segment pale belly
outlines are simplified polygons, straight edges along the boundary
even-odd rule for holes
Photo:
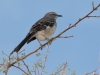
[[[54,33],[56,29],[56,26],[52,26],[54,27],[48,27],[46,28],[48,29],[44,30],[38,32],[34,35],[37,39],[41,41],[48,40]]]

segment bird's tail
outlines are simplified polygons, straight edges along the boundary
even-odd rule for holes
[[[22,47],[30,38],[29,34],[28,36],[27,36],[19,43],[17,47],[15,47],[15,49],[10,53],[10,57],[13,53],[14,52],[18,52]]]

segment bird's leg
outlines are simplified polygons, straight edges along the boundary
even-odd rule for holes
[[[41,47],[42,45],[38,39],[37,39],[40,45]],[[42,48],[41,49],[42,51]]]
[[[48,42],[50,39],[46,37],[45,38]],[[48,47],[50,44],[51,43],[48,43]]]

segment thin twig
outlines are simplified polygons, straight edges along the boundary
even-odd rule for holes
[[[34,75],[36,75],[36,71],[35,62],[34,65],[33,69]]]
[[[24,70],[17,66],[13,65],[13,66],[17,68],[23,72],[27,75],[30,75],[24,71]]]
[[[67,62],[63,64],[62,68],[58,69],[57,73],[56,71],[54,75],[56,75],[62,71],[65,70],[66,66],[67,66]]]
[[[7,63],[7,67],[5,71],[4,70],[5,74],[6,75],[7,75],[8,71],[11,66],[10,65],[10,61],[8,59]]]
[[[2,51],[2,55],[3,54],[8,57],[9,57],[7,54]]]
[[[19,54],[25,51],[25,49],[23,50],[18,52],[18,54]]]
[[[60,36],[57,38],[68,38],[73,37],[75,36]]]
[[[98,68],[93,71],[89,72],[84,75],[87,75],[93,73],[95,73],[99,68],[100,70],[100,67]]]
[[[32,75],[28,67],[28,66],[24,61],[23,59],[22,61],[23,63],[26,67],[30,75]]]
[[[92,17],[96,18],[94,17],[100,18],[100,16],[87,16],[88,18]]]
[[[93,11],[94,9],[94,0],[92,3]]]
[[[40,75],[40,73],[38,67],[36,65],[37,72],[38,70],[38,75]]]
[[[41,75],[43,74],[45,70],[44,70],[46,63],[46,62],[49,52],[48,48],[45,56],[44,59],[44,64],[42,68],[42,72]]]

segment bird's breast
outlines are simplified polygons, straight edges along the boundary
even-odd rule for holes
[[[47,26],[45,30],[39,31],[35,34],[35,36],[38,40],[43,41],[48,39],[46,38],[48,38],[53,35],[56,29],[56,25],[52,26],[54,27]]]

